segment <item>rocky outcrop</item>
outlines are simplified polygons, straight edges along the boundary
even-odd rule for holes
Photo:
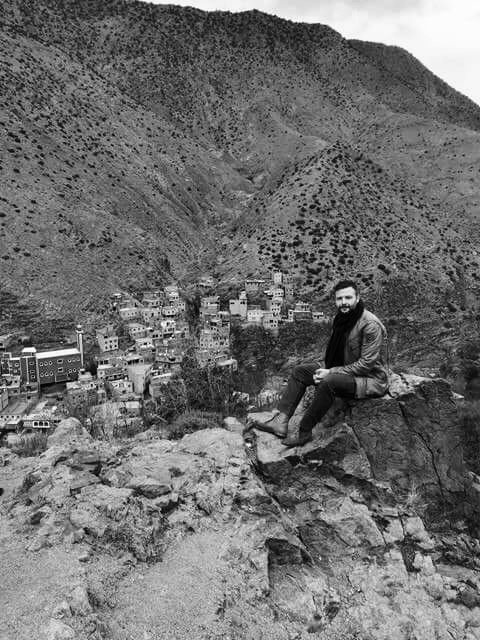
[[[318,461],[324,471],[339,477],[350,476],[360,481],[369,481],[376,486],[384,485],[400,501],[413,501],[431,521],[447,516],[454,519],[463,515],[462,508],[465,503],[466,477],[462,446],[462,435],[455,399],[448,384],[440,379],[427,379],[409,375],[393,375],[389,395],[375,399],[339,401],[315,429],[313,442],[293,450],[285,448],[278,439],[257,431],[256,449],[259,468],[272,480],[281,480],[300,461]],[[292,422],[298,422],[301,415],[301,408]]]
[[[391,397],[338,407],[305,447],[287,451],[276,437],[255,430],[242,437],[240,422],[227,419],[224,429],[201,430],[174,441],[159,439],[154,432],[118,446],[80,437],[57,439],[26,474],[20,491],[8,504],[9,521],[29,549],[39,563],[51,547],[77,559],[79,577],[65,594],[52,601],[44,637],[111,638],[246,638],[304,639],[316,633],[321,639],[424,640],[480,640],[480,543],[469,534],[464,523],[439,508],[462,493],[462,461],[455,443],[459,434],[449,390],[442,381],[407,378],[396,381]],[[402,468],[415,481],[415,488],[402,480]],[[417,446],[433,454],[413,456]],[[4,469],[15,469],[15,459]]]

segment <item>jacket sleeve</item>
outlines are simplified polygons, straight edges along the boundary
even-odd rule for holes
[[[350,364],[342,366],[336,366],[329,369],[330,372],[335,373],[349,374],[355,376],[366,376],[380,359],[383,340],[383,331],[381,326],[375,322],[370,322],[363,328],[363,337],[360,358],[356,361]]]

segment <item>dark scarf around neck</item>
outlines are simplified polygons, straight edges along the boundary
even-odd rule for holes
[[[337,312],[333,321],[332,333],[326,349],[325,358],[325,367],[329,369],[331,367],[344,365],[344,350],[347,335],[358,321],[363,313],[365,306],[360,299],[355,308],[347,313]]]

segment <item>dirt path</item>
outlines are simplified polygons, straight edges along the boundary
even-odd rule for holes
[[[162,562],[150,567],[143,566],[131,574],[120,583],[117,593],[117,605],[110,621],[116,640],[186,640],[212,637],[212,631],[220,637],[227,637],[221,617],[223,601],[222,574],[225,570],[225,563],[221,560],[222,553],[229,541],[226,534],[210,531],[191,535],[178,541],[169,547]]]
[[[0,524],[0,612],[0,640],[31,640],[39,637],[39,630],[47,624],[56,605],[62,601],[80,575],[80,566],[74,554],[57,547],[29,553],[25,548],[25,538],[19,536],[12,530],[2,513]]]

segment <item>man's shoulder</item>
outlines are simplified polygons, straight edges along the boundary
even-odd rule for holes
[[[362,314],[360,321],[363,326],[370,325],[374,324],[380,327],[382,331],[386,333],[386,329],[384,325],[378,317],[373,313],[369,310],[365,309]]]

